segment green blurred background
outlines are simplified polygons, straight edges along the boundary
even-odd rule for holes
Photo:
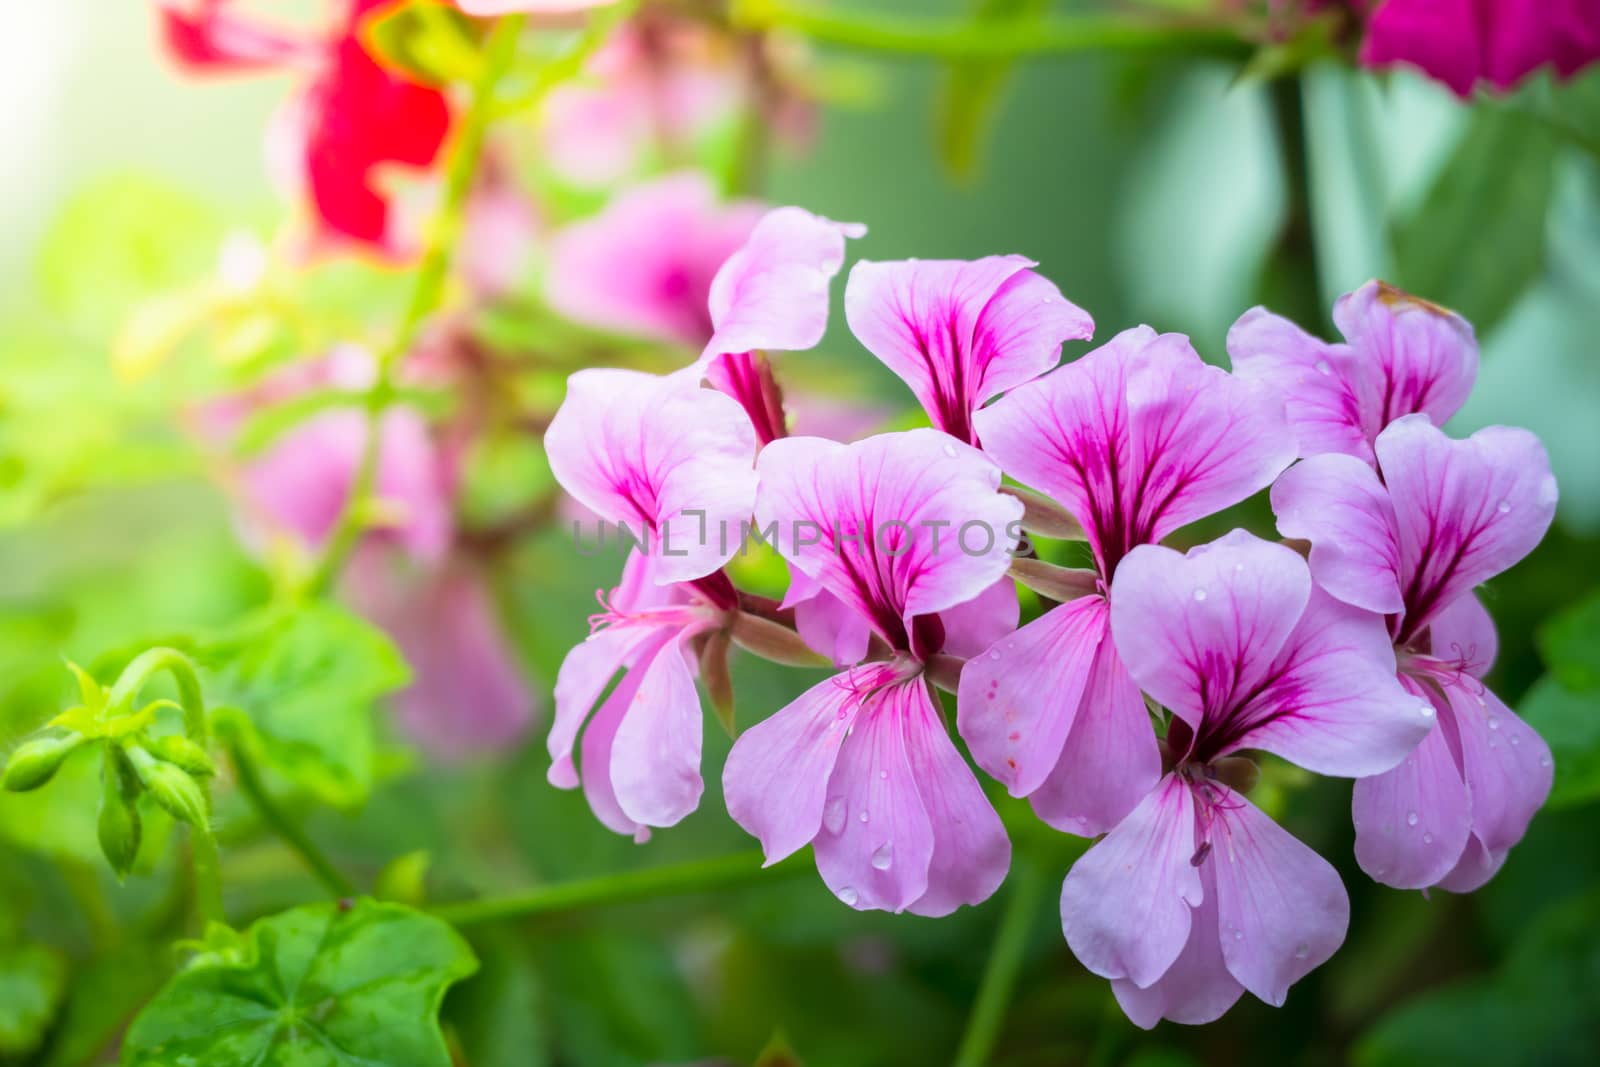
[[[1600,178],[1596,76],[1558,95],[1539,84],[1511,101],[1467,107],[1422,79],[1318,67],[1291,81],[1235,83],[1236,69],[1212,62],[1075,58],[1003,71],[970,176],[956,175],[942,146],[952,99],[972,104],[972,83],[933,63],[822,52],[854,99],[825,108],[814,145],[775,163],[766,195],[872,228],[853,252],[872,259],[1025,253],[1097,320],[1100,338],[1140,321],[1188,333],[1213,361],[1235,316],[1262,300],[1326,336],[1331,299],[1375,275],[1461,310],[1478,324],[1484,352],[1478,387],[1452,431],[1505,422],[1534,428],[1550,447],[1563,498],[1557,526],[1534,555],[1487,588],[1503,648],[1490,685],[1545,733],[1557,755],[1557,792],[1493,883],[1471,897],[1397,892],[1369,884],[1352,862],[1348,783],[1270,773],[1268,799],[1287,826],[1339,866],[1352,896],[1351,933],[1342,951],[1271,1010],[1247,996],[1217,1025],[1138,1032],[1065,948],[1052,903],[1072,847],[1010,806],[1021,861],[1041,867],[1051,888],[1032,925],[1026,962],[994,1063],[1007,1065],[1249,1063],[1594,1063],[1600,1051],[1600,600]],[[0,138],[7,160],[0,179],[0,727],[3,748],[45,720],[68,696],[60,655],[84,661],[146,635],[230,622],[264,598],[265,579],[237,545],[225,502],[175,440],[164,381],[122,385],[110,372],[106,345],[130,302],[205,268],[229,226],[267,226],[281,210],[263,175],[261,130],[287,89],[283,78],[190,81],[169,70],[155,47],[144,2],[10,4],[0,56]],[[807,873],[751,887],[473,931],[485,970],[451,994],[446,1019],[471,1065],[747,1063],[779,1032],[812,1067],[946,1063],[964,1024],[1006,895],[942,921],[851,912]],[[429,851],[436,893],[461,896],[733,852],[751,844],[723,813],[716,785],[728,742],[708,723],[705,801],[696,815],[641,848],[600,828],[579,796],[547,787],[541,729],[502,760],[446,769],[401,759],[359,812],[309,811],[311,831],[365,880],[402,852]],[[39,1063],[92,1063],[96,1025],[130,1013],[165,975],[172,958],[142,939],[170,903],[161,871],[118,888],[96,860],[91,815],[58,792],[0,799],[0,943],[43,941],[66,948],[65,1015]],[[567,534],[549,531],[515,552],[500,575],[502,595],[530,676],[543,694],[615,561],[573,559]],[[224,808],[230,905],[237,916],[270,911],[316,895],[289,855]],[[890,407],[907,406],[899,385],[850,340],[839,314],[821,351],[784,363],[797,380],[847,381]],[[735,675],[745,722],[775,710],[816,678],[738,661]],[[962,0],[875,0],[884,9],[966,11]],[[1547,118],[1553,108],[1591,120],[1587,142]],[[149,204],[171,204],[153,231]]]

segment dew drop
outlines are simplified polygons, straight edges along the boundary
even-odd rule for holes
[[[844,796],[835,796],[826,804],[823,821],[825,828],[831,833],[838,834],[843,830],[846,814],[846,802]]]
[[[1500,720],[1495,716],[1491,715],[1487,721],[1488,728],[1491,730],[1498,730],[1500,726]]]
[[[1234,565],[1234,571],[1237,573],[1241,573],[1245,570],[1245,566],[1243,562],[1239,562]]]
[[[1430,718],[1434,716],[1435,710],[1430,701],[1422,701],[1419,705],[1419,709],[1423,717]]]
[[[864,810],[859,814],[858,818],[861,823],[865,823],[869,821],[869,814]]]
[[[991,660],[999,660],[1001,657],[1001,652],[997,649],[995,649],[990,652],[989,656]]]
[[[1433,835],[1429,832],[1424,832],[1422,839],[1424,844],[1432,844],[1434,839]]]
[[[854,888],[846,886],[840,889],[837,895],[841,902],[848,906],[853,907],[857,904],[859,897],[857,892]]]
[[[885,871],[889,869],[892,863],[892,847],[891,843],[885,843],[872,854],[870,862],[873,868],[880,871]]]
[[[1194,600],[1198,602],[1202,602],[1206,600],[1207,596],[1207,591],[1203,588],[1196,588],[1193,593]]]
[[[1308,958],[1310,951],[1310,945],[1306,942],[1300,942],[1296,947],[1294,953],[1295,959],[1304,959]]]
[[[1499,504],[1497,509],[1500,514],[1507,514],[1512,510],[1510,502],[1506,500],[1502,500]]]
[[[1513,734],[1508,736],[1511,746],[1516,746],[1520,745],[1520,736]]]
[[[1244,936],[1243,931],[1241,930],[1235,930],[1233,936],[1236,941],[1242,941]]]
[[[1548,768],[1551,767],[1552,763],[1551,759],[1547,756],[1540,758],[1539,765],[1544,768]]]
[[[880,779],[888,779],[890,773],[886,770],[880,770]]]
[[[1047,305],[1053,302],[1054,298],[1048,295],[1041,298],[1041,304],[1045,304]]]
[[[1419,816],[1414,810],[1413,812],[1408,813],[1406,821],[1408,826],[1416,826],[1419,821]]]
[[[953,444],[946,443],[943,447],[943,451],[946,456],[950,458],[955,458],[957,454],[957,451]]]
[[[1324,360],[1319,360],[1315,365],[1317,371],[1324,376],[1331,375],[1332,371],[1330,364]]]

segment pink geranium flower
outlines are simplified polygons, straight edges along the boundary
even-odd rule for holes
[[[513,13],[550,14],[567,14],[612,5],[617,0],[456,0],[456,5],[463,11],[474,16],[493,16]]]
[[[1133,1022],[1148,1029],[1163,1017],[1185,1023],[1209,1022],[1224,1013],[1245,989],[1274,1006],[1284,1003],[1289,986],[1331,956],[1345,937],[1349,901],[1334,869],[1255,807],[1229,783],[1225,760],[1245,749],[1265,750],[1317,773],[1348,776],[1377,774],[1402,761],[1428,729],[1394,676],[1394,655],[1379,619],[1314,589],[1306,563],[1294,552],[1239,531],[1186,554],[1149,544],[1133,549],[1117,572],[1111,595],[1111,623],[1117,650],[1142,689],[1172,713],[1165,742],[1173,765],[1119,824],[1074,865],[1063,885],[1061,912],[1066,941],[1087,968],[1112,980],[1114,994]]]
[[[1458,96],[1467,97],[1480,84],[1507,91],[1535,70],[1549,65],[1561,77],[1573,75],[1600,58],[1600,9],[1590,0],[1376,0],[1365,5],[1370,11],[1359,55],[1363,65],[1374,67],[1402,64],[1416,67],[1450,87]]]
[[[1017,797],[1027,796],[1039,817],[1061,830],[1092,836],[1118,824],[1160,776],[1160,760],[1148,713],[1119,648],[1109,638],[1114,605],[1113,580],[1123,559],[1138,546],[1154,544],[1181,526],[1220,511],[1265,488],[1294,457],[1293,436],[1273,395],[1203,363],[1185,338],[1140,327],[1120,334],[1100,348],[978,411],[973,424],[985,448],[1009,474],[1055,498],[1082,524],[1094,557],[1102,592],[1057,606],[968,663],[960,679],[959,724],[975,760]]]
[[[1303,457],[1337,451],[1374,463],[1373,442],[1384,428],[1403,415],[1421,411],[1441,426],[1463,405],[1476,379],[1479,351],[1472,326],[1458,315],[1377,280],[1339,298],[1332,315],[1346,342],[1329,344],[1313,337],[1288,320],[1259,307],[1245,313],[1230,330],[1226,344],[1236,376],[1269,385],[1283,397]]]
[[[1281,533],[1311,541],[1311,573],[1332,596],[1387,618],[1403,681],[1418,712],[1432,728],[1418,750],[1400,767],[1357,783],[1354,801],[1358,861],[1373,878],[1396,887],[1471,890],[1491,878],[1548,794],[1552,780],[1552,757],[1544,742],[1480,681],[1492,663],[1496,643],[1493,624],[1471,589],[1508,568],[1536,547],[1553,519],[1558,493],[1545,450],[1530,432],[1492,426],[1463,441],[1451,440],[1420,413],[1393,422],[1375,441],[1376,470],[1349,456],[1326,454],[1301,462],[1282,477],[1271,494]]]
[[[724,792],[732,818],[760,839],[770,864],[811,843],[822,879],[850,907],[941,915],[990,896],[1009,867],[1010,846],[1000,821],[950,739],[923,667],[950,644],[952,634],[981,623],[961,622],[962,608],[984,601],[1004,575],[1020,526],[1021,504],[997,492],[1001,473],[984,455],[935,430],[875,436],[850,446],[813,438],[788,438],[766,446],[759,460],[758,523],[795,570],[827,591],[840,606],[858,615],[891,652],[889,660],[861,664],[824,681],[738,739],[724,769]]]

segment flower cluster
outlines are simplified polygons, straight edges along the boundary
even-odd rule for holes
[[[956,692],[956,727],[977,765],[1059,831],[1099,839],[1066,874],[1060,906],[1066,942],[1139,1025],[1215,1020],[1247,990],[1273,1005],[1343,942],[1349,902],[1335,869],[1249,800],[1263,753],[1321,775],[1354,778],[1358,862],[1373,878],[1398,887],[1470,890],[1494,874],[1551,787],[1550,750],[1479,681],[1493,659],[1494,629],[1472,589],[1528,554],[1551,523],[1557,494],[1544,451],[1528,432],[1496,426],[1459,441],[1440,429],[1472,388],[1478,352],[1471,327],[1456,315],[1375,281],[1340,299],[1333,315],[1345,341],[1327,344],[1260,307],[1242,316],[1227,338],[1232,373],[1204,362],[1185,337],[1137,327],[1062,365],[1062,344],[1091,337],[1095,324],[1024,258],[856,263],[844,291],[845,317],[858,341],[911,388],[932,426],[845,442],[791,434],[769,354],[818,344],[852,227],[786,207],[763,216],[712,279],[705,307],[667,306],[659,289],[634,309],[642,320],[707,340],[700,360],[664,377],[623,370],[580,370],[545,439],[558,482],[599,517],[638,532],[621,578],[560,670],[550,747],[554,785],[582,788],[603,823],[641,841],[696,809],[702,792],[699,673],[714,699],[725,700],[729,643],[782,663],[831,662],[839,671],[738,736],[722,774],[727,809],[775,862],[809,844],[826,885],[850,907],[942,915],[990,897],[1010,868],[1008,832],[948,732],[937,688]],[[1268,488],[1283,542],[1239,530],[1182,552],[1162,542]],[[787,562],[791,582],[781,604],[737,588],[727,565],[758,539]],[[1037,560],[1027,534],[1070,531],[1086,543],[1092,567],[1076,571]],[[1021,626],[1016,580],[1039,590],[1047,610]],[[597,306],[597,290],[570,299]]]

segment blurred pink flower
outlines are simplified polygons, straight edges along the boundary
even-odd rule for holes
[[[466,13],[477,16],[493,16],[513,13],[548,14],[566,14],[615,4],[618,0],[455,0],[457,6]]]
[[[1458,96],[1467,97],[1482,82],[1498,90],[1509,90],[1532,72],[1548,64],[1558,76],[1569,77],[1600,58],[1600,7],[1591,0],[1377,0],[1364,6],[1370,9],[1360,53],[1361,63],[1373,67],[1401,64],[1414,66],[1450,87]]]

